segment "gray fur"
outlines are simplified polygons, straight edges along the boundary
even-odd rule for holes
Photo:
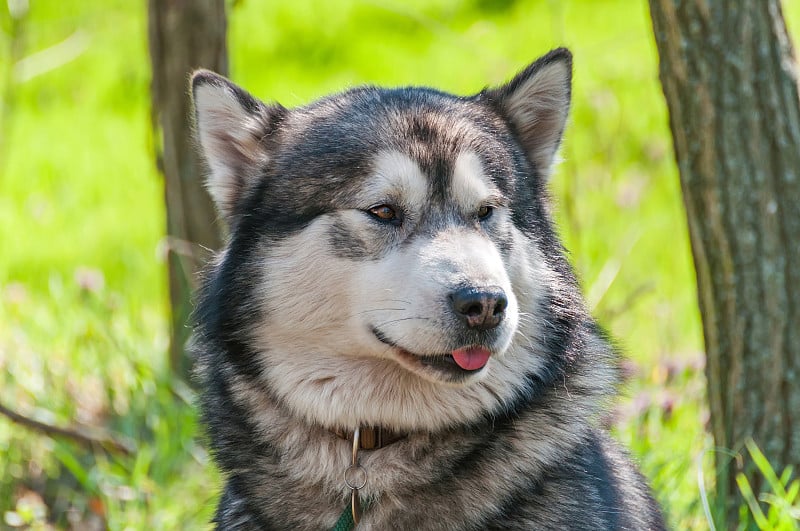
[[[536,61],[508,84],[465,99],[423,88],[387,89],[359,88],[292,110],[262,103],[214,73],[199,72],[193,81],[200,144],[211,168],[210,189],[231,229],[228,244],[208,272],[199,296],[193,349],[198,356],[204,418],[214,455],[227,480],[215,520],[219,529],[330,529],[347,505],[350,493],[342,478],[350,459],[350,444],[330,431],[373,425],[408,433],[407,437],[381,449],[361,452],[360,461],[369,477],[361,496],[368,505],[361,528],[385,529],[664,529],[660,512],[631,461],[597,425],[617,381],[614,354],[604,334],[587,313],[576,280],[553,229],[545,186],[563,131],[569,105],[571,55],[561,48]],[[451,298],[458,289],[502,290],[509,302],[496,326],[476,329],[459,319]],[[484,368],[462,371],[452,361],[453,350],[477,344],[493,353]],[[377,206],[389,205],[396,217],[384,220],[370,212]]]

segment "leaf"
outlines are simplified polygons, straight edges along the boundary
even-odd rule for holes
[[[736,481],[741,493],[747,504],[759,529],[764,530],[771,528],[767,519],[757,501],[747,478],[743,473],[738,473],[736,477]]]
[[[783,499],[786,495],[784,484],[778,477],[770,463],[752,439],[748,438],[745,444],[753,460],[758,468],[769,484],[773,492]]]

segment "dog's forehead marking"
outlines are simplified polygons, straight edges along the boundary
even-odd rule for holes
[[[488,180],[481,158],[474,151],[465,151],[458,154],[454,163],[451,181],[451,198],[459,205],[465,208],[475,207],[479,203],[487,200],[490,196],[497,195],[496,187]]]
[[[411,204],[422,204],[429,195],[429,183],[420,166],[412,157],[398,150],[388,149],[377,153],[373,160],[373,177],[367,185],[368,200],[381,199],[402,199]]]

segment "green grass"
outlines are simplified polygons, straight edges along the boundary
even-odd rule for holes
[[[6,4],[1,7],[0,70],[3,107],[0,133],[0,400],[21,412],[50,422],[104,427],[132,439],[139,449],[134,458],[114,456],[38,435],[0,419],[0,517],[0,527],[26,521],[41,528],[48,517],[59,528],[104,517],[111,529],[198,529],[209,519],[219,481],[199,439],[191,393],[170,381],[166,363],[167,306],[165,264],[159,250],[164,224],[161,177],[155,171],[149,122],[148,69],[145,3],[39,0],[14,24]],[[616,432],[638,459],[675,529],[706,529],[696,478],[698,465],[709,471],[711,442],[704,429],[702,341],[689,246],[646,3],[629,0],[589,1],[482,0],[287,2],[245,0],[232,9],[230,24],[231,77],[260,97],[290,106],[361,83],[429,85],[466,94],[504,80],[553,46],[568,45],[575,54],[574,106],[560,165],[552,182],[559,224],[595,313],[622,344],[635,369],[615,417]],[[786,3],[790,26],[799,27],[800,1]],[[33,54],[61,43],[54,63]]]

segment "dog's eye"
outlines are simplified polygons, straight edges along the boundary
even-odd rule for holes
[[[493,207],[486,205],[479,207],[477,213],[478,219],[482,221],[490,218],[493,212]]]
[[[395,208],[389,205],[383,204],[370,208],[368,211],[372,216],[382,221],[388,222],[399,226],[402,221],[402,217]]]

